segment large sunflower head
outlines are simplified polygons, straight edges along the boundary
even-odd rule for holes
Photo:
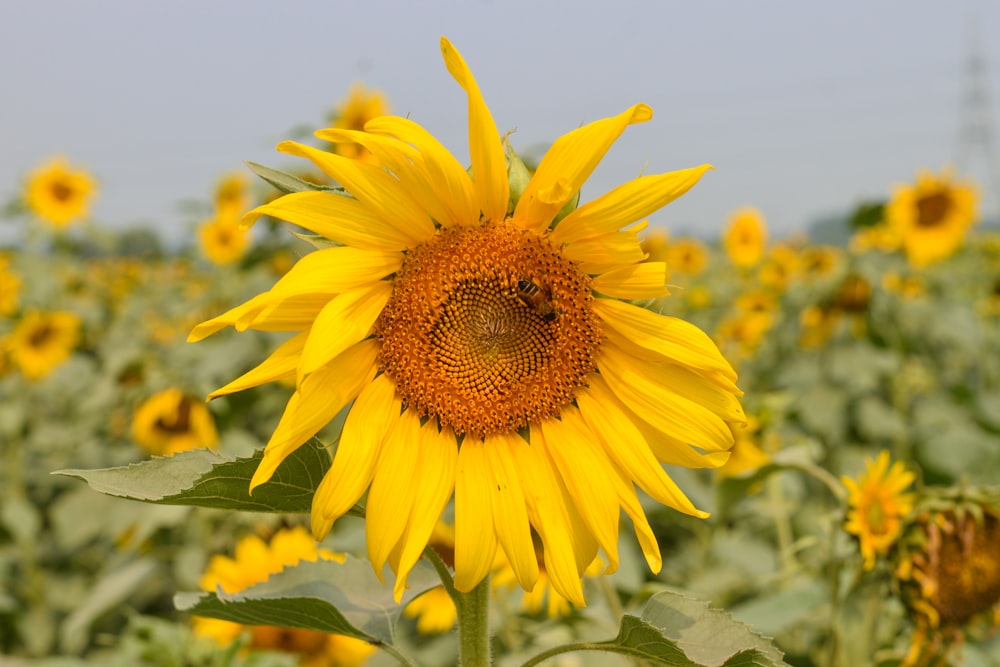
[[[255,584],[263,582],[286,567],[305,561],[315,562],[321,559],[343,561],[343,556],[319,547],[308,532],[300,527],[280,529],[268,542],[255,535],[244,537],[237,543],[233,557],[218,555],[213,556],[200,580],[203,590],[214,591],[220,588],[227,593],[237,593]],[[306,630],[268,626],[244,626],[234,622],[195,616],[193,623],[195,633],[213,639],[222,645],[230,645],[245,632],[249,635],[247,647],[252,650],[278,651],[297,655],[303,667],[354,667],[364,662],[377,649],[365,641],[345,636]]]
[[[81,334],[81,320],[73,313],[65,311],[57,311],[47,312],[32,310],[24,313],[11,332],[0,343],[0,348],[6,351],[13,366],[19,368],[23,375],[30,380],[39,380],[47,376],[58,366],[68,359],[78,344]]]
[[[81,219],[87,215],[90,203],[96,191],[96,183],[89,173],[83,170],[72,169],[65,158],[60,157],[52,160],[31,172],[27,184],[25,199],[30,210],[41,220],[60,230]]]
[[[956,180],[951,171],[946,169],[939,176],[926,171],[919,172],[915,183],[898,186],[885,210],[886,223],[900,239],[910,263],[916,266],[924,266],[943,259],[953,254],[962,243],[970,226],[977,221],[978,192],[972,184]]]
[[[141,403],[134,413],[131,432],[133,440],[151,454],[159,456],[169,456],[179,452],[198,448],[215,447],[218,441],[218,434],[211,414],[203,402],[175,388],[169,388],[153,395]]]
[[[252,488],[267,482],[283,459],[350,405],[331,467],[314,495],[312,513],[313,533],[323,535],[366,491],[367,551],[376,573],[388,562],[397,574],[397,595],[453,495],[455,522],[455,586],[467,592],[485,578],[502,548],[521,586],[531,591],[540,575],[532,534],[541,540],[548,577],[561,596],[582,605],[581,576],[601,549],[612,571],[618,564],[618,522],[622,509],[631,518],[650,567],[660,569],[659,548],[637,498],[636,486],[664,504],[703,517],[667,475],[661,463],[713,468],[727,460],[733,440],[730,424],[744,421],[733,369],[704,332],[681,320],[656,314],[623,300],[663,297],[666,265],[646,261],[637,237],[645,217],[685,193],[710,166],[637,178],[568,213],[563,210],[625,127],[651,119],[652,109],[642,104],[581,127],[556,140],[513,202],[504,143],[472,75],[458,51],[444,38],[440,45],[447,69],[467,93],[471,169],[467,169],[426,130],[409,118],[383,116],[366,122],[363,130],[327,129],[316,134],[329,142],[357,144],[370,151],[377,164],[289,141],[279,145],[280,151],[309,159],[345,189],[295,192],[251,211],[245,222],[270,214],[325,238],[267,292],[195,328],[189,339],[198,340],[228,326],[295,333],[261,365],[211,395],[218,396],[271,381],[293,378],[297,386],[255,472]]]
[[[914,472],[908,471],[902,461],[895,461],[890,468],[890,456],[888,450],[882,450],[876,460],[867,460],[865,472],[855,479],[846,476],[841,479],[849,491],[847,519],[843,529],[857,537],[866,570],[874,569],[877,555],[885,555],[901,535],[904,520],[912,509],[915,498],[914,494],[905,492],[914,481]]]

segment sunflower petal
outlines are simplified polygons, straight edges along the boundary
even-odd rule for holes
[[[447,69],[452,76],[467,93],[468,103],[469,146],[472,166],[473,184],[480,211],[487,220],[502,221],[506,215],[509,196],[509,184],[507,176],[507,165],[499,132],[476,81],[461,55],[447,39],[442,37],[440,43],[442,53]]]
[[[662,567],[662,558],[658,543],[639,501],[634,488],[625,474],[616,466],[612,464],[608,475],[615,487],[618,495],[619,503],[632,521],[635,534],[651,571],[656,575]]]
[[[656,175],[641,176],[612,190],[604,195],[581,206],[564,218],[553,231],[551,238],[554,244],[571,244],[587,238],[619,230],[650,215],[686,193],[709,170],[714,168],[710,165],[702,165],[698,167]]]
[[[329,302],[316,316],[304,347],[298,367],[299,380],[327,363],[351,346],[369,335],[376,320],[388,301],[392,290],[392,284],[387,281],[379,281],[369,286],[340,294]]]
[[[540,424],[550,454],[555,464],[555,468],[572,497],[576,500],[578,509],[587,526],[609,559],[609,572],[613,572],[618,566],[618,524],[620,512],[615,492],[605,474],[608,461],[607,455],[599,448],[576,408],[570,406],[563,409],[561,414],[562,420],[547,419]]]
[[[513,216],[516,223],[525,228],[540,232],[548,227],[561,208],[581,187],[614,142],[628,125],[648,121],[652,116],[652,109],[644,104],[637,104],[620,114],[587,124],[558,138],[546,152],[519,201]]]
[[[395,395],[395,384],[385,373],[376,377],[362,389],[346,418],[332,464],[318,487],[313,499],[312,516],[330,525],[354,505],[371,483],[374,473],[374,468],[386,434],[400,417],[400,401]],[[316,535],[318,540],[324,535]]]
[[[308,159],[341,185],[373,213],[389,224],[394,223],[400,228],[411,230],[415,237],[422,240],[429,239],[434,233],[433,223],[423,210],[399,184],[393,176],[380,167],[327,152],[297,142],[285,141],[277,145],[278,151]]]
[[[455,587],[462,592],[471,591],[489,572],[496,556],[498,543],[495,529],[490,490],[486,486],[486,480],[490,479],[485,445],[481,442],[466,439],[459,450],[455,490],[456,541],[455,546]]]
[[[593,289],[601,294],[620,299],[642,299],[662,297],[670,293],[666,286],[667,267],[665,262],[642,262],[610,271],[595,277],[592,282]]]
[[[301,227],[338,243],[359,248],[381,251],[402,251],[419,243],[421,239],[410,229],[398,224],[395,220],[388,221],[374,214],[363,204],[354,198],[330,192],[316,191],[308,191],[288,194],[269,203],[256,207],[244,215],[241,224],[250,227],[260,216],[271,216]]]
[[[278,466],[287,456],[320,430],[325,425],[373,379],[376,367],[377,341],[367,340],[354,345],[326,366],[318,370],[305,379],[290,399],[282,416],[265,449],[263,457],[251,480],[250,490],[269,480]]]
[[[294,378],[296,365],[306,342],[306,332],[302,332],[284,342],[259,365],[233,381],[209,394],[208,400],[239,391],[258,386],[265,383],[287,378]]]
[[[639,224],[627,230],[584,239],[563,247],[563,255],[568,259],[578,264],[580,271],[590,275],[602,274],[643,261],[648,256],[642,248],[637,234],[645,228],[645,224]]]
[[[485,440],[486,458],[490,475],[487,486],[490,492],[495,528],[498,540],[522,588],[532,590],[538,578],[538,564],[532,540],[523,486],[511,450],[521,438],[517,433],[488,436]]]

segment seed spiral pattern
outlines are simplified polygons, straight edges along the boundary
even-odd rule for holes
[[[410,252],[395,278],[391,296],[374,329],[380,341],[379,368],[393,378],[405,405],[457,432],[480,438],[493,433],[508,432],[559,414],[595,369],[602,338],[600,322],[591,306],[590,278],[581,272],[542,236],[506,222],[440,230],[434,238]]]

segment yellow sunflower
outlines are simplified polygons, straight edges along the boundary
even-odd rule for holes
[[[212,415],[202,401],[188,395],[176,388],[169,388],[155,394],[139,405],[134,414],[132,424],[132,439],[154,456],[169,456],[182,451],[206,447],[215,447],[218,442],[218,435]]]
[[[244,254],[249,244],[250,235],[247,229],[239,224],[238,218],[221,216],[221,215],[202,223],[198,230],[201,252],[212,262],[220,266],[230,264],[240,259]]]
[[[234,557],[216,555],[212,557],[200,583],[203,590],[215,592],[218,588],[230,594],[239,592],[255,584],[263,582],[286,567],[304,561],[315,562],[321,559],[343,562],[342,556],[325,549],[319,549],[307,530],[301,527],[280,529],[268,543],[253,534],[242,539],[236,545]],[[223,620],[195,617],[192,623],[196,634],[212,638],[224,646],[230,645],[245,631],[250,634],[248,648],[298,654],[302,667],[355,667],[364,663],[377,648],[367,642],[347,636],[298,629],[267,626],[247,626]]]
[[[72,170],[64,157],[58,157],[32,171],[28,180],[25,198],[29,209],[39,218],[57,229],[63,229],[87,215],[90,202],[96,191],[96,183],[89,173],[83,170]]]
[[[17,311],[19,296],[21,285],[21,279],[10,267],[10,259],[8,255],[4,254],[0,254],[0,316],[8,316]]]
[[[708,249],[705,244],[694,238],[681,238],[669,244],[666,249],[666,262],[669,269],[686,276],[693,276],[700,273],[705,269],[708,259]]]
[[[866,471],[856,479],[845,476],[841,479],[849,491],[847,519],[844,526],[845,531],[858,537],[865,570],[874,569],[876,555],[884,555],[900,536],[904,518],[912,510],[915,498],[914,494],[903,492],[913,484],[915,476],[901,461],[895,461],[890,468],[890,456],[888,450],[882,450],[876,460],[866,460]]]
[[[952,172],[946,169],[938,176],[924,170],[918,173],[916,183],[898,186],[885,211],[886,222],[901,240],[903,248],[911,264],[920,267],[939,261],[953,254],[961,245],[969,228],[977,221],[977,209],[978,195],[976,188],[969,182],[956,181]]]
[[[13,366],[17,367],[25,377],[31,380],[41,380],[70,356],[80,340],[81,321],[77,315],[64,311],[44,312],[31,310],[25,313],[12,330],[0,343],[2,348],[6,351]]]
[[[249,206],[248,180],[244,172],[234,172],[221,178],[216,187],[215,198],[215,210],[218,218],[232,219],[237,218],[245,212]]]
[[[331,126],[336,129],[358,131],[363,130],[368,121],[386,115],[390,109],[386,96],[381,91],[370,89],[360,83],[355,83],[351,88],[346,98],[338,105],[330,119]],[[344,142],[334,142],[335,146],[334,151],[338,154],[349,158],[360,159],[371,162],[375,162],[371,151],[360,143]]]
[[[312,160],[353,196],[326,191],[296,192],[249,212],[246,223],[267,214],[300,226],[340,244],[308,253],[269,291],[195,328],[188,340],[197,341],[225,327],[297,332],[256,368],[210,395],[215,397],[283,378],[294,378],[296,387],[251,482],[251,490],[269,480],[280,462],[350,404],[332,466],[316,491],[312,508],[313,532],[320,537],[366,492],[367,551],[376,573],[388,562],[396,573],[396,597],[454,493],[456,588],[468,592],[485,578],[502,548],[522,588],[533,590],[539,574],[532,532],[542,541],[547,572],[558,593],[582,606],[581,576],[601,548],[612,572],[618,565],[618,522],[622,508],[631,518],[649,566],[657,572],[663,560],[634,488],[682,512],[703,517],[669,477],[660,463],[712,468],[726,462],[733,440],[730,424],[744,421],[734,370],[704,332],[684,321],[654,313],[621,300],[664,296],[665,264],[644,262],[635,223],[689,190],[710,166],[637,178],[553,221],[627,126],[649,120],[653,111],[643,103],[565,134],[553,144],[516,201],[512,201],[503,141],[471,73],[456,49],[444,38],[441,47],[447,69],[467,93],[471,171],[409,118],[381,117],[368,121],[363,132],[331,129],[316,133],[321,139],[364,145],[380,166],[288,141],[278,150]]]
[[[730,260],[735,266],[746,268],[753,267],[763,259],[767,237],[766,223],[764,217],[757,209],[750,207],[745,207],[738,210],[731,215],[723,236],[723,245]]]

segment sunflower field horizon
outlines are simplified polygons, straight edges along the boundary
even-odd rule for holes
[[[236,165],[187,201],[191,239],[174,247],[149,230],[112,231],[91,213],[105,185],[71,155],[51,155],[30,166],[0,218],[0,585],[0,667],[148,667],[633,665],[850,667],[1000,664],[1000,229],[983,221],[984,188],[948,165],[917,164],[881,194],[804,233],[776,237],[754,201],[733,210],[718,238],[648,227],[648,217],[682,197],[710,197],[714,166],[651,155],[602,193],[586,181],[621,136],[651,131],[658,119],[642,100],[581,124],[568,109],[564,131],[542,150],[521,146],[489,103],[506,91],[481,88],[474,74],[484,55],[441,37],[441,71],[464,96],[469,154],[459,154],[391,104],[392,93],[359,84],[343,92],[321,125],[282,138],[271,162]]]

